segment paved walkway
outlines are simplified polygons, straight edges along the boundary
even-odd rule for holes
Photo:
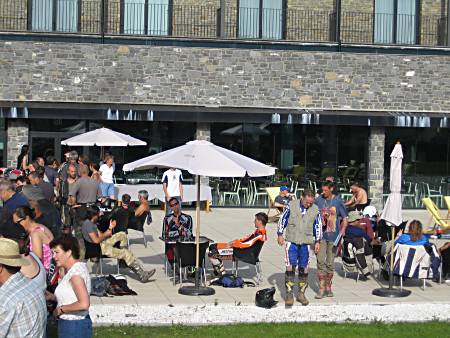
[[[237,304],[248,305],[253,304],[256,290],[263,287],[275,286],[277,290],[275,298],[281,302],[284,288],[284,273],[283,250],[276,242],[276,224],[272,223],[268,225],[268,240],[263,247],[261,255],[262,267],[264,280],[258,288],[227,289],[215,286],[216,294],[208,297],[187,296],[179,295],[177,291],[179,286],[173,286],[172,282],[164,272],[164,263],[163,244],[158,238],[161,232],[163,212],[156,209],[153,213],[153,223],[145,228],[148,247],[144,247],[140,233],[130,231],[131,250],[142,260],[147,268],[156,268],[155,282],[143,284],[136,280],[132,273],[125,268],[129,286],[137,292],[138,296],[130,296],[103,298],[92,297],[93,311],[96,304],[111,305],[125,304],[132,305],[160,305],[173,306],[180,305]],[[379,286],[372,280],[356,282],[356,274],[351,274],[344,278],[341,266],[340,259],[336,259],[336,273],[333,286],[335,297],[316,301],[313,296],[318,289],[315,276],[316,268],[315,257],[312,257],[309,281],[310,287],[307,291],[307,295],[312,305],[369,304],[418,303],[450,303],[450,287],[445,284],[439,285],[433,282],[429,281],[424,292],[417,281],[408,281],[404,285],[413,292],[409,297],[398,299],[381,298],[372,295],[371,291]],[[215,209],[210,213],[201,212],[202,234],[216,241],[228,241],[242,236],[253,231],[253,217],[260,209],[220,209]],[[404,211],[404,219],[418,218],[426,224],[428,217],[425,211]],[[247,279],[251,279],[254,275],[254,267],[242,264],[238,274]],[[104,266],[104,273],[113,273],[115,269],[115,260],[106,260],[111,266]],[[187,214],[195,215],[195,210],[187,210]],[[226,262],[226,268],[231,268],[231,262]],[[209,272],[212,273],[208,262]]]

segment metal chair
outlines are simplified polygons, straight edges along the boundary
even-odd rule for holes
[[[173,280],[174,286],[176,282],[175,278],[176,274],[176,270],[178,269],[180,284],[182,285],[183,280],[183,276],[182,271],[184,268],[184,274],[186,277],[186,267],[196,267],[196,243],[192,241],[187,242],[183,241],[177,241],[175,248],[175,254],[174,271]],[[201,237],[199,252],[199,260],[201,277],[203,277],[204,285],[206,286],[205,260],[206,252],[209,246],[209,240]]]
[[[111,258],[103,255],[102,254],[101,249],[99,244],[92,243],[87,241],[83,238],[86,251],[85,249],[85,259],[98,259],[98,270],[102,276],[103,272],[102,267],[103,263],[103,259],[107,258],[106,259]],[[121,273],[120,272],[119,260],[117,258],[116,260],[117,270],[117,274]]]
[[[231,191],[222,191],[222,195],[221,193],[222,198],[221,201],[223,205],[225,205],[227,196],[231,199],[234,198],[237,204],[240,205],[241,203],[239,193],[240,195],[240,188],[241,182],[240,180],[236,180],[233,184],[233,187]]]
[[[239,261],[255,266],[256,276],[256,283],[258,286],[263,279],[262,274],[262,270],[259,258],[260,253],[264,243],[263,241],[258,241],[249,248],[233,248],[233,274],[237,275],[238,271],[238,265]]]
[[[258,189],[254,180],[251,181],[252,189],[252,194],[253,198],[251,202],[252,205],[254,205],[257,200],[258,200],[260,196],[268,197],[267,191],[264,189],[263,191],[259,190]]]
[[[442,206],[443,197],[442,192],[442,188],[440,185],[438,190],[432,189],[430,189],[430,187],[428,183],[422,183],[426,197],[428,197],[432,199],[436,199],[436,203],[439,207]]]

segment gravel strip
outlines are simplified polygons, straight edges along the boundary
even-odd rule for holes
[[[359,304],[325,305],[311,305],[306,307],[296,306],[288,310],[281,304],[271,309],[265,309],[254,306],[244,305],[239,306],[233,305],[178,305],[174,306],[152,305],[93,305],[90,310],[90,315],[95,325],[142,325],[146,326],[177,325],[219,325],[239,323],[247,323],[270,322],[274,323],[291,322],[332,322],[336,323],[351,322],[369,323],[374,321],[387,323],[400,322],[419,322],[435,320],[444,321],[450,321],[450,304],[419,303],[421,304],[395,304],[389,305]]]

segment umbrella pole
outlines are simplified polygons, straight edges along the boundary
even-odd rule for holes
[[[214,295],[215,291],[212,287],[200,286],[200,280],[201,276],[200,271],[200,261],[199,253],[200,249],[199,245],[200,235],[200,175],[196,175],[197,183],[197,190],[196,213],[196,237],[195,241],[196,249],[196,261],[195,282],[195,286],[184,286],[178,289],[178,293],[183,295],[196,296],[201,296]]]
[[[378,288],[373,290],[371,294],[382,297],[395,298],[406,297],[411,294],[411,290],[401,289],[397,289],[393,287],[393,275],[394,253],[394,244],[395,228],[394,230],[395,225],[391,223],[391,255],[390,259],[389,282],[389,288]]]

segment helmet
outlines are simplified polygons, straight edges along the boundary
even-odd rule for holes
[[[371,218],[377,215],[377,211],[375,207],[370,205],[364,208],[362,214],[366,216],[366,215],[370,218]]]
[[[277,303],[278,302],[273,299],[275,291],[276,291],[275,287],[270,287],[272,288],[268,288],[257,291],[255,298],[255,302],[256,306],[262,307],[265,308],[271,308],[277,304]]]

